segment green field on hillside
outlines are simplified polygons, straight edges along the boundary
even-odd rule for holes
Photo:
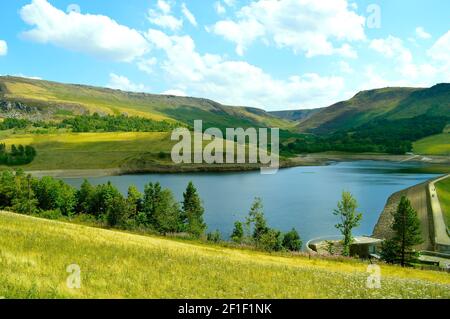
[[[8,298],[304,298],[450,298],[450,275],[446,273],[408,269],[391,266],[381,266],[381,289],[366,289],[367,264],[354,261],[343,261],[275,255],[192,242],[182,242],[163,238],[142,236],[35,218],[3,212],[0,217],[0,296]],[[66,284],[69,274],[65,270],[74,263],[80,267],[81,289],[69,289]]]
[[[170,153],[173,143],[170,139],[170,133],[146,132],[117,132],[113,133],[71,133],[49,134],[32,134],[10,135],[0,141],[8,146],[12,144],[33,145],[37,152],[37,155],[33,162],[23,167],[30,170],[77,169],[98,169],[117,168],[121,166],[125,161],[145,153],[152,155],[156,158],[160,152]]]
[[[441,134],[435,135],[421,139],[413,144],[413,149],[414,153],[418,154],[427,155],[443,155],[450,156],[450,133],[443,133]]]
[[[444,215],[447,227],[449,227],[450,229],[450,178],[448,178],[443,180],[436,184],[439,199]]]

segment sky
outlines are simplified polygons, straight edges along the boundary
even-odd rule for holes
[[[151,0],[15,0],[0,2],[0,75],[13,75],[69,83],[74,83],[108,87],[122,90],[209,98],[224,104],[257,107],[272,111],[324,107],[352,97],[359,91],[390,86],[429,87],[437,83],[450,82],[450,1],[434,0]]]

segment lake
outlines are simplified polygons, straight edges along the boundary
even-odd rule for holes
[[[87,178],[94,186],[111,180],[125,195],[129,185],[134,184],[143,192],[144,185],[150,182],[160,182],[163,187],[170,188],[181,202],[183,193],[189,181],[193,181],[199,192],[205,206],[205,219],[209,231],[220,230],[224,237],[229,237],[235,220],[244,220],[255,197],[261,197],[264,204],[264,211],[270,226],[287,232],[294,227],[298,230],[304,242],[310,239],[325,236],[333,236],[340,233],[334,227],[338,218],[331,213],[340,199],[343,190],[350,191],[359,202],[359,211],[363,213],[363,219],[359,228],[353,232],[357,235],[370,235],[388,198],[392,193],[435,177],[437,175],[427,174],[401,173],[401,169],[418,167],[425,164],[415,163],[401,163],[370,161],[336,163],[328,166],[297,167],[280,170],[276,175],[262,175],[258,172],[214,173],[150,174]],[[78,188],[83,182],[83,178],[64,178],[66,182]]]

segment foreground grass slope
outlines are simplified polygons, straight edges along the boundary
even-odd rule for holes
[[[374,297],[395,298],[450,298],[450,274],[382,266],[382,289],[366,289],[367,264],[351,261],[338,261],[270,255],[252,251],[233,249],[196,243],[182,242],[162,238],[141,236],[40,219],[8,213],[0,212],[0,296],[7,298],[208,298],[370,298]],[[68,275],[66,267],[75,263],[81,267],[81,289],[67,289],[66,282]]]

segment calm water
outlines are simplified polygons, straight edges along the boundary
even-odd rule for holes
[[[338,235],[334,225],[337,221],[332,212],[341,196],[343,189],[352,192],[359,202],[359,211],[363,213],[363,219],[360,227],[354,232],[358,235],[370,235],[387,199],[392,193],[434,177],[435,175],[399,173],[399,169],[416,166],[421,164],[363,161],[357,162],[341,163],[318,167],[299,167],[281,170],[276,175],[262,175],[258,172],[222,173],[200,173],[168,175],[161,174],[129,175],[87,179],[94,184],[112,182],[125,194],[129,185],[134,183],[142,192],[146,183],[159,181],[163,186],[171,189],[181,202],[184,189],[190,180],[194,182],[204,202],[205,210],[205,218],[209,230],[219,229],[226,237],[231,233],[234,221],[244,219],[255,197],[262,197],[265,214],[271,226],[286,231],[296,227],[304,241],[321,236]],[[73,186],[79,187],[84,179],[63,179]]]

